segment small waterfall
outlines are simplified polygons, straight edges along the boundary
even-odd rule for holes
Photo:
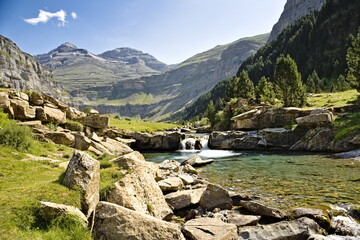
[[[203,137],[198,137],[190,136],[187,138],[183,139],[180,143],[179,151],[180,150],[193,150],[191,151],[197,150],[201,150],[205,148],[208,149],[208,138],[207,136]]]

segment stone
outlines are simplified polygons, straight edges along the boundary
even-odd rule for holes
[[[194,167],[200,167],[211,163],[215,160],[211,159],[204,160],[198,155],[193,155],[193,156],[186,160],[181,163],[181,165],[185,165],[187,164]]]
[[[249,215],[245,215],[238,213],[231,212],[227,217],[227,222],[231,224],[235,224],[239,229],[239,227],[248,226],[253,226],[257,225],[261,217],[262,216]]]
[[[75,132],[77,133],[72,133],[72,134],[75,138],[75,142],[73,147],[76,149],[81,150],[88,150],[91,144],[91,140],[84,135],[84,133],[79,133]]]
[[[22,92],[18,92],[18,94],[21,99],[26,101],[29,102],[29,98],[30,99],[28,95],[26,93]]]
[[[40,120],[35,120],[33,121],[19,122],[18,124],[20,125],[27,126],[31,128],[42,128],[43,126]]]
[[[208,144],[211,149],[216,149],[229,150],[233,149],[234,141],[235,139],[240,138],[246,135],[246,133],[241,131],[229,131],[225,132],[215,131],[209,135],[209,139]]]
[[[324,213],[324,211],[320,209],[302,208],[296,208],[291,211],[290,216],[294,218],[308,217],[308,218],[312,219],[318,223],[321,227],[325,229],[329,229],[330,227],[330,219],[328,215]]]
[[[236,225],[226,223],[216,218],[199,218],[188,221],[183,225],[182,231],[188,239],[197,240],[237,240],[238,238],[237,233],[237,229]]]
[[[84,227],[87,227],[88,221],[86,216],[78,209],[72,206],[68,206],[63,204],[59,204],[48,202],[40,202],[39,215],[43,218],[48,222],[50,222],[54,219],[60,216],[68,215],[72,215],[77,217]]]
[[[56,132],[50,131],[52,132],[47,132],[45,133],[45,137],[49,139],[55,143],[58,144],[60,144],[72,147],[73,146],[75,142],[75,138],[72,134],[63,132]]]
[[[145,133],[135,132],[130,135],[130,137],[136,140],[135,145],[134,143],[134,148],[138,150],[162,150],[171,151],[178,150],[182,134],[177,132],[165,132]]]
[[[178,191],[165,195],[166,202],[175,210],[177,210],[189,207],[193,205],[198,204],[202,195],[205,190],[205,188],[198,188],[200,189],[190,190]]]
[[[252,197],[242,193],[232,192],[234,191],[228,191],[229,193],[230,198],[232,199],[234,207],[235,206],[240,206],[240,202],[243,200],[251,200],[255,197]]]
[[[86,115],[85,113],[78,110],[72,107],[68,107],[66,110],[66,116],[68,119],[75,120],[79,120],[87,116]]]
[[[298,127],[305,128],[313,128],[315,127],[324,125],[332,122],[334,118],[332,113],[320,113],[318,114],[313,114],[308,116],[297,118],[296,117],[296,121],[298,125]]]
[[[91,140],[96,141],[94,142],[99,142],[99,144],[102,140],[103,142],[103,138],[101,138],[94,132],[92,132],[90,136],[89,136]]]
[[[36,116],[36,111],[34,107],[30,106],[28,102],[24,100],[18,99],[10,99],[10,104],[13,110],[14,114],[14,118],[17,119],[23,120],[34,119]]]
[[[313,234],[321,234],[321,230],[318,224],[313,220],[305,217],[296,220],[290,221],[284,221],[272,224],[255,226],[239,227],[238,232],[239,240],[247,240],[251,239],[258,240],[283,240],[287,239],[306,240]]]
[[[44,100],[41,93],[36,91],[35,91],[33,92],[32,93],[30,99],[30,101],[33,105],[38,106],[40,106],[44,104]]]
[[[189,185],[194,183],[194,179],[191,175],[185,174],[179,174],[178,177],[182,180],[185,185]]]
[[[281,219],[283,219],[287,217],[286,213],[281,210],[265,206],[259,203],[252,201],[242,201],[241,200],[240,205],[250,212],[258,215],[276,218]]]
[[[75,150],[70,161],[66,171],[64,179],[62,184],[70,188],[79,188],[82,190],[81,203],[82,210],[88,219],[95,210],[99,200],[99,195],[100,173],[100,163],[89,155],[85,153]]]
[[[225,209],[231,209],[233,204],[228,191],[221,187],[217,185],[212,184],[208,184],[207,188],[206,189],[201,197],[199,204],[201,207],[210,211],[216,208]]]
[[[316,151],[323,152],[328,150],[332,150],[332,145],[331,143],[334,137],[334,131],[330,128],[318,127],[314,129],[311,129],[297,142],[292,146],[291,145],[290,150],[297,151]]]
[[[2,109],[5,114],[6,112],[9,116],[9,117],[13,118],[14,114],[14,111],[12,107],[11,108],[10,100],[8,94],[4,92],[0,92],[0,109]]]
[[[158,184],[160,188],[163,192],[168,192],[181,190],[184,187],[183,182],[179,177],[171,177],[166,179],[165,179],[158,182]]]
[[[37,119],[42,121],[43,122],[55,123],[62,124],[66,123],[66,117],[65,113],[58,109],[45,106],[43,107],[37,107],[36,110],[36,117]]]
[[[179,226],[173,223],[166,222],[148,215],[134,211],[118,205],[106,202],[100,202],[97,207],[94,228],[94,240],[100,240],[104,239],[111,240],[118,240],[122,239],[143,240],[186,240],[180,230]]]
[[[180,163],[178,161],[174,160],[166,160],[158,164],[159,168],[165,170],[169,170],[173,172],[179,172],[180,168]]]
[[[108,201],[117,204],[141,213],[150,215],[160,219],[169,219],[173,213],[165,200],[165,198],[155,179],[158,171],[157,165],[146,161],[140,152],[134,152],[130,153],[113,160],[111,161],[113,162],[128,172],[124,177],[114,184],[114,187],[105,199]]]
[[[104,153],[112,155],[112,152],[111,152],[105,147],[101,144],[97,142],[93,141],[92,140],[89,148],[91,147],[95,149],[100,152],[102,153],[99,155],[104,154],[106,154]]]
[[[100,129],[107,128],[109,123],[109,117],[105,116],[101,116],[98,114],[91,114],[81,119],[81,121],[85,127],[86,126],[96,129]]]
[[[262,136],[256,135],[247,135],[240,138],[235,139],[233,145],[233,149],[236,150],[251,150],[264,149],[263,144],[259,144],[263,140]]]
[[[345,216],[336,216],[331,218],[331,226],[335,231],[336,234],[352,236],[360,236],[360,224],[358,223],[353,219],[349,217]]]
[[[115,140],[110,138],[105,138],[107,139],[99,143],[106,148],[110,153],[114,155],[119,156],[129,153],[133,151],[128,145],[121,143]]]
[[[91,146],[86,150],[88,151],[96,155],[97,156],[101,156],[99,155],[105,154],[92,146]]]
[[[66,104],[48,95],[44,94],[42,96],[44,100],[44,102],[52,103],[54,105],[61,110],[61,111],[66,112],[66,110],[68,107]]]
[[[185,164],[182,169],[183,172],[193,174],[198,175],[198,172],[195,168],[188,164]]]

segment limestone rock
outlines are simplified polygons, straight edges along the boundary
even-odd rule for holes
[[[197,175],[198,173],[198,172],[195,168],[188,164],[185,164],[182,169],[185,173],[188,173]]]
[[[182,231],[188,239],[197,240],[237,240],[238,238],[237,233],[237,229],[236,225],[226,223],[216,218],[199,218],[188,221],[184,225]]]
[[[107,139],[99,143],[103,146],[110,152],[114,155],[119,156],[129,153],[133,151],[128,145],[122,143],[110,138],[105,138]]]
[[[75,150],[67,168],[65,176],[63,181],[63,185],[71,188],[78,187],[82,190],[82,200],[81,202],[82,210],[88,218],[95,209],[99,201],[99,194],[100,172],[100,163],[87,154],[79,151]]]
[[[61,111],[66,112],[66,110],[68,107],[66,104],[58,100],[53,97],[46,94],[43,94],[42,96],[44,100],[44,102],[46,102],[51,103],[61,110]]]
[[[274,217],[274,218],[283,219],[287,217],[286,213],[281,210],[265,206],[259,203],[252,201],[242,201],[241,200],[240,205],[250,212],[263,216]]]
[[[296,220],[290,221],[284,221],[272,224],[255,226],[242,227],[238,229],[239,240],[274,240],[283,240],[287,239],[306,240],[313,234],[321,234],[320,228],[316,222],[311,219],[305,217]]]
[[[178,177],[182,180],[185,185],[189,185],[194,183],[194,179],[191,175],[187,174],[182,173],[184,174],[179,174]]]
[[[94,239],[99,240],[105,239],[110,240],[128,239],[137,240],[186,240],[177,225],[172,223],[166,222],[148,215],[134,211],[118,205],[106,202],[100,202],[97,207],[94,229]]]
[[[45,137],[53,141],[54,143],[59,144],[60,144],[72,147],[73,146],[75,142],[75,138],[72,134],[64,132],[46,132],[45,135]]]
[[[136,132],[130,135],[130,137],[136,140],[135,145],[134,143],[134,148],[138,150],[166,150],[170,151],[177,150],[179,146],[181,137],[181,134],[177,132],[166,132],[144,133]]]
[[[34,119],[36,115],[36,112],[34,107],[30,106],[28,102],[24,100],[20,99],[10,99],[10,104],[13,110],[14,114],[14,118],[17,119],[25,120],[30,119]]]
[[[205,188],[198,188],[200,189],[179,191],[171,193],[165,195],[166,202],[175,210],[177,210],[191,206],[199,203],[200,199],[202,195],[205,190]]]
[[[160,188],[163,192],[177,191],[182,189],[184,185],[183,186],[183,181],[178,177],[172,177],[165,179],[158,182],[158,184]]]
[[[169,170],[173,172],[178,172],[180,169],[180,163],[178,161],[174,160],[166,160],[158,164],[159,168],[165,170]]]
[[[84,227],[87,227],[88,221],[86,216],[78,209],[72,206],[70,206],[48,202],[41,202],[40,209],[39,207],[39,212],[40,216],[44,218],[47,222],[49,222],[57,217],[64,215],[71,215],[76,216],[80,220]]]
[[[66,109],[66,117],[72,120],[79,120],[87,116],[86,115],[85,113],[78,110],[72,107],[70,107]]]
[[[257,225],[261,217],[262,216],[249,215],[245,215],[237,213],[233,213],[233,212],[229,214],[227,218],[227,222],[231,224],[235,224],[239,229],[239,227],[248,226],[253,226]]]
[[[10,100],[7,93],[3,92],[0,92],[0,107],[5,113],[9,114],[10,117],[13,117],[14,116],[14,112],[11,106],[10,101]]]
[[[332,113],[330,111],[329,113],[325,113],[311,114],[308,116],[301,117],[296,119],[296,121],[299,127],[304,128],[313,128],[319,126],[324,125],[333,121],[334,118]]]
[[[84,135],[84,133],[72,133],[72,134],[75,138],[75,142],[73,147],[79,150],[88,150],[91,144],[91,140]]]
[[[335,233],[337,234],[353,236],[357,237],[360,236],[360,224],[358,223],[353,219],[349,217],[343,216],[336,216],[331,219],[331,225],[334,230],[335,228]]]
[[[246,133],[241,131],[229,131],[225,132],[215,131],[211,133],[209,137],[209,147],[212,149],[219,149],[228,150],[233,149],[234,140],[238,138],[240,138],[246,135]]]
[[[297,151],[318,151],[322,152],[323,151],[332,150],[332,145],[331,143],[334,137],[334,132],[331,128],[317,127],[319,128],[312,129],[307,132],[303,138],[302,138],[292,146],[291,146],[290,150]]]
[[[181,165],[185,165],[187,164],[194,167],[201,167],[201,166],[209,164],[213,162],[215,160],[211,159],[204,160],[198,155],[193,155],[193,156],[186,160],[181,163]]]
[[[261,143],[259,146],[259,143],[264,139],[260,136],[254,135],[247,135],[240,138],[235,139],[233,145],[233,149],[236,150],[255,150],[260,148],[264,148],[264,147]]]
[[[172,215],[172,211],[166,202],[161,190],[155,180],[156,171],[157,165],[149,162],[146,162],[143,156],[138,152],[131,152],[112,161],[129,172],[121,179],[115,183],[114,188],[106,198],[107,201],[117,204],[136,211],[140,213],[151,215],[157,218],[164,219],[169,219]]]
[[[81,120],[84,126],[87,126],[96,129],[102,129],[108,127],[109,122],[109,118],[105,116],[101,116],[98,114],[89,114]]]
[[[36,91],[35,91],[33,92],[32,93],[30,99],[30,101],[33,105],[38,106],[40,106],[44,104],[44,100],[41,93]]]
[[[199,204],[201,207],[210,211],[216,208],[225,209],[231,209],[231,208],[233,204],[228,191],[221,187],[217,185],[212,184],[208,184],[207,188],[206,189],[201,197]]]
[[[315,221],[323,228],[325,229],[329,229],[330,227],[330,219],[328,215],[324,213],[324,211],[320,209],[302,208],[296,208],[291,211],[290,216],[296,218],[307,217],[314,220]]]
[[[37,107],[36,110],[36,117],[37,119],[42,121],[43,122],[50,122],[55,123],[62,124],[66,123],[66,117],[65,113],[58,109],[45,106],[43,107]]]

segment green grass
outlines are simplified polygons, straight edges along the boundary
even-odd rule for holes
[[[360,134],[360,112],[356,112],[358,113],[351,113],[341,117],[339,117],[334,121],[334,125],[336,129],[335,136],[335,141],[339,141],[347,137],[356,136],[354,135]]]
[[[162,100],[162,96],[153,96],[152,94],[148,94],[141,92],[140,93],[136,93],[131,95],[131,96],[125,98],[119,99],[108,100],[107,98],[101,98],[97,99],[94,101],[90,101],[90,104],[96,105],[107,104],[105,105],[123,106],[128,104],[133,105],[151,104],[154,103],[158,102]]]
[[[151,132],[160,131],[165,129],[177,127],[178,125],[168,123],[156,122],[150,122],[139,120],[132,119],[130,120],[121,119],[115,118],[115,115],[106,115],[110,117],[110,121],[109,125],[112,126],[116,127],[120,129],[135,131],[142,132]]]
[[[352,104],[357,100],[358,96],[358,92],[355,90],[350,90],[342,92],[327,93],[313,94],[307,98],[307,102],[309,107],[327,107],[325,108],[334,107],[339,107]]]

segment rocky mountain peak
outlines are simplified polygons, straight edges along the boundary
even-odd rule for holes
[[[75,45],[68,42],[64,42],[66,43],[61,44],[58,48],[54,49],[60,52],[67,52],[77,49],[77,45],[76,47]]]
[[[274,25],[269,37],[268,42],[270,42],[276,38],[286,27],[290,25],[295,21],[306,15],[312,11],[321,9],[326,0],[287,0],[286,5],[285,3],[284,9],[277,23]]]

